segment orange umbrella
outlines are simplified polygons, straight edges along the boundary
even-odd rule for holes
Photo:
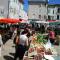
[[[8,18],[2,18],[1,20],[0,18],[0,23],[17,23],[22,22],[18,19],[14,19]]]
[[[28,20],[20,19],[18,19],[22,22],[20,23],[28,23]]]

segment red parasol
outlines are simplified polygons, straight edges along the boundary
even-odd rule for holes
[[[17,23],[22,22],[18,19],[14,19],[8,18],[1,18],[0,21],[0,23]]]

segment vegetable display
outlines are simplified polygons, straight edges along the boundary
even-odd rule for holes
[[[37,34],[37,38],[36,42],[39,43],[44,43],[44,44],[48,41],[44,38],[46,37],[41,34]]]

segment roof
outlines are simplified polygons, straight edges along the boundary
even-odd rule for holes
[[[48,0],[48,4],[59,4],[60,6],[60,0]]]
[[[29,0],[29,2],[34,2],[32,3],[37,2],[41,2],[39,3],[44,2],[48,2],[48,0]]]

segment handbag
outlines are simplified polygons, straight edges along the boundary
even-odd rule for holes
[[[14,44],[18,44],[19,42],[19,36],[16,35],[13,41]]]
[[[20,40],[19,42],[19,36],[16,36],[16,44],[19,44]]]

